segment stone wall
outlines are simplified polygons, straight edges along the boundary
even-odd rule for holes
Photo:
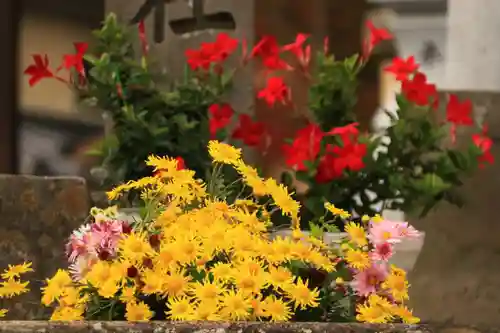
[[[7,300],[0,300],[0,307],[9,309],[8,319],[30,319],[43,317],[47,309],[43,309],[40,304],[40,289],[44,284],[45,279],[51,276],[60,268],[67,268],[68,264],[64,253],[67,240],[73,230],[82,224],[88,215],[89,205],[89,198],[84,179],[74,177],[47,177],[4,175],[0,175],[0,269],[7,268],[7,265],[19,264],[25,261],[31,261],[34,272],[26,275],[24,280],[29,282],[29,293]]]
[[[246,322],[234,323],[192,322],[165,322],[143,323],[109,322],[70,322],[66,323],[60,322],[26,321],[22,322],[16,321],[0,322],[0,333],[38,333],[42,332],[59,333],[327,333],[456,333],[495,333],[500,332],[500,327],[456,327],[449,325],[424,325],[382,324],[378,325],[323,323],[262,323]]]
[[[494,142],[492,151],[497,163],[476,172],[473,176],[466,180],[461,192],[465,200],[465,206],[460,209],[447,204],[441,204],[426,219],[411,221],[416,227],[426,232],[425,243],[421,254],[409,278],[412,285],[410,299],[417,315],[424,320],[441,321],[449,321],[461,324],[469,323],[500,324],[500,223],[497,209],[500,205],[500,131],[500,94],[481,92],[457,91],[460,99],[470,98],[473,102],[477,118],[483,118],[489,125],[489,133]],[[471,132],[458,131],[458,144],[464,144]]]

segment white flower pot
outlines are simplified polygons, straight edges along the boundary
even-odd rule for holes
[[[421,236],[417,238],[408,238],[394,245],[394,253],[392,257],[389,261],[389,263],[393,264],[409,273],[413,268],[424,244],[425,233],[421,231]],[[330,245],[340,244],[343,238],[347,237],[347,233],[327,233],[324,234],[323,242]],[[271,233],[271,238],[274,238],[278,236],[285,237],[291,237],[292,231],[288,229],[280,230]],[[307,236],[310,232],[303,231]]]
[[[137,222],[141,220],[140,213],[140,209],[138,208],[119,208],[118,210],[118,214],[117,219],[131,223],[133,223]]]

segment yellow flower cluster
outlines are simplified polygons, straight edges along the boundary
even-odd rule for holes
[[[26,262],[18,265],[10,265],[4,271],[1,275],[2,280],[0,282],[0,298],[11,298],[18,295],[28,292],[27,285],[28,287],[29,282],[21,280],[21,275],[32,271],[31,264],[30,262]],[[8,311],[7,309],[0,309],[0,317],[5,317]]]
[[[286,188],[272,179],[262,179],[255,169],[242,161],[240,149],[213,140],[208,145],[215,169],[224,164],[234,167],[245,184],[253,189],[253,195],[230,204],[209,194],[206,184],[195,177],[193,170],[178,169],[176,159],[151,157],[146,162],[157,171],[157,176],[126,183],[109,193],[110,198],[116,198],[125,191],[140,189],[145,200],[154,198],[156,215],[150,223],[140,223],[119,242],[117,259],[97,261],[83,278],[75,284],[68,273],[62,270],[49,280],[43,291],[42,303],[48,305],[57,304],[52,320],[69,320],[82,319],[89,300],[98,296],[113,303],[120,302],[125,305],[126,320],[143,321],[151,319],[154,314],[143,296],[154,295],[167,305],[166,317],[173,320],[259,320],[288,321],[297,309],[313,308],[319,306],[319,290],[310,287],[308,281],[296,276],[292,266],[296,262],[328,272],[335,271],[335,257],[321,241],[304,235],[298,229],[299,204],[291,198]],[[293,238],[270,238],[267,232],[270,224],[269,210],[277,208],[296,226]]]

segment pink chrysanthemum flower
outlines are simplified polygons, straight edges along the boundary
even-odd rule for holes
[[[369,233],[368,237],[374,245],[385,243],[395,244],[401,242],[402,239],[412,237],[416,237],[420,236],[420,232],[419,232],[414,228],[406,222],[397,222],[386,220],[378,222],[371,222],[369,228]]]
[[[375,244],[373,249],[370,252],[370,257],[372,260],[379,261],[387,261],[392,257],[393,253],[393,245],[388,242],[384,242],[386,243],[381,243]]]
[[[377,292],[377,289],[379,286],[386,278],[389,273],[388,270],[388,266],[384,263],[373,263],[370,267],[362,271],[360,271],[354,274],[353,279],[351,286],[356,293],[361,296],[367,296],[370,294]]]
[[[116,255],[117,245],[124,233],[124,232],[130,228],[126,222],[117,220],[109,220],[101,222],[85,225],[73,232],[67,245],[67,252],[69,261],[73,263],[80,257],[99,257],[105,252],[106,259]]]
[[[421,236],[421,232],[417,230],[407,222],[398,222],[396,226],[396,228],[401,238],[417,238]]]

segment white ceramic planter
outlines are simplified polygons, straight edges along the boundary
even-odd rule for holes
[[[140,209],[138,208],[119,208],[118,211],[118,219],[124,221],[131,223],[137,222],[137,221],[141,220],[140,213]]]
[[[421,232],[421,236],[417,238],[410,238],[402,241],[394,246],[394,254],[389,262],[406,271],[410,272],[413,268],[424,244],[425,233]],[[347,237],[347,233],[325,233],[323,241],[327,244],[331,245],[340,244],[343,238]],[[284,237],[291,237],[292,230],[286,229],[276,231],[271,234],[272,238],[279,236]],[[307,231],[303,231],[304,234],[310,234]]]

